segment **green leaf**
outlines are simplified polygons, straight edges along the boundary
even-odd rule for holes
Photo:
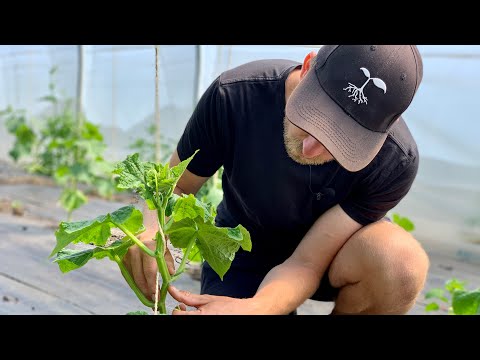
[[[145,175],[146,182],[147,186],[151,188],[156,190],[158,185],[159,180],[157,171],[153,168],[152,168],[146,172]]]
[[[81,251],[68,249],[63,249],[58,252],[56,257],[53,261],[58,263],[60,270],[65,273],[78,268],[82,266],[88,262],[92,258],[94,249],[90,249]]]
[[[195,243],[191,250],[188,257],[188,260],[193,263],[202,263],[203,261],[203,257],[201,256],[200,249],[198,248],[196,244]]]
[[[19,126],[24,125],[26,124],[26,120],[24,115],[19,111],[13,111],[11,108],[9,112],[7,108],[7,113],[4,114],[8,116],[7,117],[4,123],[9,133],[13,134],[15,135],[17,130]]]
[[[232,232],[232,229],[224,227],[217,227],[211,224],[200,223],[196,222],[199,229],[197,237],[198,239],[196,244],[200,251],[202,256],[210,265],[220,277],[223,281],[223,277],[230,267],[236,253],[241,246],[244,251],[251,251],[252,243],[248,231],[239,224]],[[242,234],[242,238],[240,240],[237,234]],[[237,228],[241,231],[236,231]]]
[[[82,191],[78,189],[64,188],[64,189],[60,197],[60,204],[67,212],[71,212],[76,209],[88,202],[88,199]]]
[[[428,304],[425,307],[425,311],[429,312],[430,311],[435,311],[440,309],[439,305],[437,303],[433,302]]]
[[[193,194],[188,194],[190,195],[183,194],[184,197],[178,198],[175,204],[173,212],[173,217],[175,221],[179,221],[185,218],[195,219],[198,217],[202,218],[204,222],[208,223],[213,224],[214,218],[214,211],[211,205],[205,204],[196,198],[195,198]]]
[[[103,135],[102,135],[98,126],[88,121],[84,121],[83,123],[82,136],[84,139],[102,141],[103,139]]]
[[[119,224],[125,226],[128,230],[134,234],[137,234],[145,230],[143,223],[143,213],[131,205],[121,208],[111,213],[110,218],[111,216],[111,221],[115,224]]]
[[[185,218],[178,222],[170,221],[166,224],[165,229],[165,233],[168,235],[172,245],[178,248],[186,248],[193,237],[197,237],[197,231],[195,222],[189,218]]]
[[[457,290],[465,290],[466,281],[459,281],[459,280],[455,278],[451,278],[453,279],[448,280],[445,285],[445,289],[451,293],[452,294]]]
[[[178,222],[186,218],[194,219],[199,216],[203,219],[205,215],[205,208],[201,206],[196,206],[197,199],[191,194],[188,195],[184,194],[176,201],[173,212],[173,216],[174,220]]]
[[[168,200],[165,212],[165,216],[169,217],[171,216],[176,202],[180,197],[180,196],[176,194],[172,194]]]
[[[117,164],[113,172],[116,174],[120,175],[118,181],[118,187],[124,189],[128,189],[137,190],[143,193],[146,189],[145,178],[145,173],[146,169],[143,163],[139,161],[139,154],[135,152],[135,154],[127,156],[126,160],[123,161]]]
[[[193,154],[193,155],[186,159],[170,169],[171,174],[175,177],[177,181],[182,175],[188,166],[188,165],[199,150],[196,150]]]
[[[110,229],[112,225],[108,222],[108,216],[102,215],[90,221],[66,222],[60,223],[60,228],[55,233],[57,243],[50,256],[52,256],[72,242],[75,243],[82,242],[87,243],[93,243],[97,245],[104,245],[110,236]]]
[[[239,228],[242,235],[242,240],[241,238],[240,244],[243,250],[248,251],[250,252],[252,248],[252,244],[250,234],[246,228],[241,225],[239,225],[235,228]]]
[[[145,311],[141,310],[138,311],[135,311],[129,312],[125,315],[148,315],[150,314]]]
[[[445,290],[444,290],[440,288],[436,288],[432,289],[425,294],[425,297],[426,299],[435,298],[439,299],[445,302],[448,302],[448,300],[444,295]]]
[[[70,168],[69,166],[65,165],[60,165],[56,170],[54,175],[56,179],[58,179],[66,176],[70,174],[71,173]]]
[[[204,204],[190,194],[178,199],[175,204],[173,214],[165,228],[166,233],[175,247],[185,248],[194,236],[197,238],[196,245],[200,252],[202,258],[206,260],[223,280],[223,277],[230,267],[236,252],[241,248],[246,251],[251,251],[252,244],[249,232],[243,226],[239,225],[235,228],[217,227],[213,224],[215,211],[212,206]]]
[[[169,169],[169,165],[168,163],[164,165],[160,164],[156,164],[146,173],[147,185],[153,189],[163,194],[167,194],[172,193],[177,179],[171,176]]]
[[[237,240],[242,240],[243,238],[242,234],[239,227],[235,227],[237,228],[228,228],[227,231],[227,235],[231,238]]]
[[[117,164],[113,172],[119,175],[117,182],[117,187],[120,189],[131,189],[138,192],[141,197],[146,201],[151,210],[156,209],[154,198],[154,196],[157,189],[147,184],[147,173],[152,183],[152,176],[156,177],[155,172],[155,164],[150,162],[140,162],[138,153],[127,156],[127,159]]]
[[[87,244],[92,243],[98,246],[103,246],[109,238],[111,234],[110,229],[116,226],[115,222],[124,226],[130,231],[135,234],[144,230],[143,224],[140,224],[143,220],[142,212],[130,205],[117,210],[111,214],[99,216],[92,220],[72,222],[61,222],[59,228],[55,233],[57,243],[50,256],[52,256],[67,246],[68,244],[82,242]]]
[[[122,259],[128,250],[128,248],[135,243],[129,239],[125,241],[116,241],[108,247],[95,247],[90,249],[82,250],[63,249],[59,251],[53,261],[58,263],[60,270],[64,273],[80,268],[93,258],[98,259],[102,259],[105,257],[109,257],[112,261],[114,255],[118,255]]]
[[[480,310],[480,289],[478,289],[470,292],[461,290],[457,290],[453,292],[452,299],[452,304],[453,310],[456,315],[475,315],[479,314]]]
[[[21,157],[25,156],[30,155],[32,151],[32,147],[33,147],[36,141],[36,135],[31,128],[30,128],[23,122],[16,126],[14,135],[16,136],[16,139],[12,149],[11,149],[9,153],[12,158],[17,162]]]
[[[183,161],[176,166],[170,169],[168,164],[164,165],[150,162],[140,162],[138,153],[127,156],[126,160],[118,163],[113,172],[119,175],[117,182],[118,189],[131,189],[139,192],[140,196],[147,201],[150,209],[155,208],[154,194],[158,191],[164,196],[172,193],[178,180],[195,154],[190,157]]]
[[[415,228],[415,227],[412,221],[406,217],[402,217],[399,215],[400,214],[394,213],[392,218],[393,222],[400,226],[405,230],[409,232],[413,231]]]

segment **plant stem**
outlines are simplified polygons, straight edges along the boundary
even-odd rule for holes
[[[157,232],[157,246],[159,242],[160,243],[160,247],[159,251],[156,251],[156,256],[155,256],[160,274],[161,274],[163,283],[168,284],[170,281],[170,276],[164,255],[164,245],[163,241],[164,240],[159,237],[163,237],[163,232],[158,231],[160,232]]]
[[[166,246],[165,236],[164,235],[163,228],[165,225],[165,207],[163,203],[162,203],[161,207],[157,209],[158,222],[159,232],[161,236],[161,242],[158,241],[158,235],[157,237],[156,252],[160,252],[160,247]],[[163,258],[164,251],[162,252],[162,256]]]
[[[124,226],[121,224],[114,224],[125,233],[131,239],[146,253],[150,256],[153,257],[155,257],[155,252],[151,250],[141,241]]]
[[[158,302],[159,308],[161,314],[166,314],[166,303],[167,290],[168,286],[171,281],[170,274],[166,262],[164,255],[165,251],[164,250],[165,243],[164,242],[164,236],[163,231],[160,226],[156,236],[157,245],[156,256],[155,256],[157,263],[158,269],[162,278],[162,284],[160,294],[160,298]]]
[[[118,255],[114,254],[114,259],[117,263],[119,267],[122,274],[126,280],[130,287],[134,292],[140,301],[146,306],[151,308],[155,307],[153,302],[148,300],[138,287]]]
[[[175,274],[174,274],[170,280],[170,283],[174,282],[183,272],[185,268],[186,264],[186,262],[188,259],[189,254],[191,251],[195,243],[196,239],[197,238],[193,237],[188,244],[183,257],[180,265],[178,269]]]
[[[167,314],[166,307],[166,299],[167,293],[168,283],[163,282],[161,287],[159,303],[158,302],[160,313],[163,314]]]

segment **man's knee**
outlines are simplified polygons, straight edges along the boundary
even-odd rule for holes
[[[419,246],[419,248],[407,247],[407,249],[399,250],[399,258],[391,257],[390,262],[386,264],[384,280],[383,286],[388,287],[388,284],[391,284],[392,289],[392,300],[404,304],[409,304],[413,302],[424,287],[428,271],[429,263],[428,258],[423,249]]]
[[[392,302],[406,305],[413,302],[424,286],[429,266],[428,256],[421,246],[411,235],[398,225],[384,221],[380,221],[364,227],[353,235],[339,252],[330,267],[329,278],[333,286],[339,287],[362,282],[362,286],[368,287],[365,292],[374,298],[380,298],[375,301]]]

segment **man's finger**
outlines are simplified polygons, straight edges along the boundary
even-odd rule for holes
[[[200,310],[194,310],[188,311],[175,309],[172,311],[172,315],[199,315],[201,314]]]
[[[136,254],[132,254],[131,261],[132,272],[132,276],[135,282],[138,287],[147,298],[150,298],[149,290],[147,281],[145,277],[143,268],[142,259],[140,258],[140,254],[137,252]]]
[[[125,267],[129,273],[131,276],[132,274],[132,269],[130,264],[131,262],[130,256],[130,252],[127,252],[127,253],[122,260]],[[123,273],[122,274],[123,276]]]
[[[175,309],[178,310],[186,311],[187,309],[186,305],[182,303],[179,303]]]
[[[143,274],[144,274],[148,289],[148,293],[155,294],[156,288],[158,286],[157,281],[157,265],[154,259],[148,256],[144,256],[142,259],[143,263]]]
[[[176,300],[187,305],[196,307],[204,305],[211,301],[212,299],[210,295],[200,295],[191,293],[187,291],[180,290],[175,287],[171,285],[168,288],[170,295]]]

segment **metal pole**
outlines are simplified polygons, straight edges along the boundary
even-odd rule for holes
[[[230,45],[228,51],[228,59],[226,69],[229,70],[231,65],[232,57],[232,45]]]
[[[201,86],[202,86],[201,80],[203,77],[203,60],[204,56],[203,51],[203,47],[200,45],[196,45],[195,48],[195,55],[196,60],[195,65],[195,69],[194,88],[195,90],[193,102],[193,107],[195,107],[202,94],[201,90]]]
[[[83,117],[81,116],[83,99],[83,94],[84,72],[84,45],[78,45],[77,48],[78,54],[77,61],[78,59],[77,74],[77,91],[76,114],[76,118],[79,130],[82,126]]]
[[[117,135],[116,112],[116,85],[115,81],[116,71],[116,52],[115,45],[113,45],[111,50],[112,60],[112,99],[111,103],[112,109],[111,107],[112,125],[111,123],[112,129],[111,139],[113,151],[112,157],[116,159],[117,157],[117,148],[121,145],[116,143],[117,139]]]
[[[161,155],[160,150],[161,146],[160,123],[160,114],[159,91],[159,74],[160,58],[159,54],[160,50],[160,46],[156,44],[155,49],[155,161],[160,163],[161,159]]]

